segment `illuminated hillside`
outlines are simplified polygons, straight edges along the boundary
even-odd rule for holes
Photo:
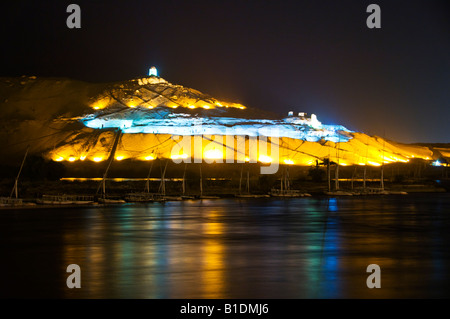
[[[433,150],[426,146],[414,146],[394,142],[350,130],[343,126],[322,124],[315,115],[295,114],[281,118],[276,115],[236,103],[218,100],[198,91],[170,83],[156,75],[143,78],[108,84],[95,84],[63,79],[38,79],[34,77],[2,79],[1,84],[2,139],[4,148],[11,158],[23,153],[28,143],[31,147],[30,151],[56,161],[70,162],[85,161],[99,162],[107,159],[110,155],[117,132],[121,132],[114,159],[152,160],[156,158],[220,160],[225,161],[277,162],[295,165],[312,165],[329,159],[342,165],[373,165],[378,166],[382,163],[407,162],[413,158],[434,159]],[[254,142],[259,138],[259,145]]]

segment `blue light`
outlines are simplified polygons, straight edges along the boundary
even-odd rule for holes
[[[156,67],[152,66],[149,70],[149,76],[159,76],[157,75],[157,71]]]
[[[442,164],[438,161],[440,160],[437,160],[431,164],[434,166],[441,166]]]
[[[336,212],[338,211],[337,200],[336,198],[330,198],[328,201],[328,210],[332,212]]]
[[[346,133],[353,132],[340,125],[323,125],[312,127],[308,123],[293,121],[289,118],[281,120],[259,119],[250,119],[226,117],[198,117],[182,113],[154,113],[136,108],[131,111],[118,114],[108,114],[96,116],[90,114],[80,121],[86,126],[94,129],[111,128],[120,128],[123,133],[137,134],[138,133],[179,135],[184,136],[203,134],[206,135],[262,136],[285,137],[313,142],[317,142],[321,140],[336,142],[348,142],[352,137]]]

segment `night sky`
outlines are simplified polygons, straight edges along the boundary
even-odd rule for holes
[[[156,65],[160,76],[172,83],[191,87],[220,99],[229,100],[285,115],[289,110],[315,113],[324,124],[342,124],[348,128],[406,143],[421,142],[450,142],[450,1],[354,1],[261,1],[152,1],[148,0],[132,1],[26,1],[16,0],[9,4],[1,3],[0,36],[2,41],[0,76],[36,75],[42,77],[65,77],[92,82],[107,82],[127,80],[148,75],[149,66]],[[376,2],[381,8],[381,29],[370,29],[366,26],[367,6]],[[71,2],[81,6],[81,29],[68,29],[66,8]]]

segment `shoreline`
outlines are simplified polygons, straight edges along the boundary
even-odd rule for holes
[[[123,203],[110,203],[106,204],[97,202],[80,204],[41,204],[37,203],[37,199],[22,199],[23,204],[12,205],[0,204],[0,211],[9,210],[47,209],[64,208],[96,208],[113,207],[127,205],[145,205],[157,203],[163,205],[167,202],[173,202],[194,201],[232,199],[239,201],[244,200],[287,200],[305,198],[357,198],[368,198],[392,196],[398,197],[439,194],[449,193],[444,188],[433,188],[418,188],[414,190],[403,194],[402,191],[394,190],[391,194],[387,193],[359,194],[353,194],[350,196],[342,196],[338,194],[326,194],[322,192],[312,192],[307,196],[285,197],[281,196],[243,197],[237,197],[236,194],[207,194],[212,198],[201,198],[197,196],[191,196],[189,198],[178,200],[168,199],[160,201],[161,200],[141,201],[127,201]],[[168,197],[172,197],[170,194]],[[346,190],[341,191],[346,192]]]

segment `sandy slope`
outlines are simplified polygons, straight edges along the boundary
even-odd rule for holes
[[[114,140],[113,129],[104,127],[90,128],[85,126],[81,119],[133,120],[136,127],[140,125],[151,125],[151,121],[143,124],[142,119],[158,119],[170,126],[170,119],[183,117],[188,119],[209,118],[231,118],[246,119],[249,126],[260,125],[262,120],[280,121],[280,116],[231,102],[221,101],[199,91],[170,83],[161,78],[149,77],[114,83],[89,83],[67,79],[24,77],[17,78],[0,78],[0,143],[2,150],[1,162],[17,162],[23,155],[28,144],[31,152],[55,160],[67,161],[90,160],[103,160],[107,159]],[[311,165],[328,158],[344,165],[359,164],[379,165],[383,162],[406,162],[413,158],[421,158],[430,160],[444,154],[450,154],[450,149],[441,146],[438,154],[431,146],[417,145],[407,145],[390,141],[356,132],[340,132],[349,137],[349,141],[337,143],[330,140],[307,141],[297,138],[281,137],[278,141],[270,140],[273,145],[279,145],[279,162],[287,161],[301,165]],[[170,134],[124,133],[120,139],[116,154],[119,159],[130,158],[144,160],[152,157],[170,158],[176,142],[172,139]],[[226,140],[222,137],[213,144],[207,139],[203,139],[203,157],[206,150],[220,151],[224,155],[227,151],[219,145]],[[248,141],[241,145],[235,144],[235,158],[240,151],[248,153],[251,146]],[[296,125],[294,129],[320,134],[320,129],[314,129],[307,125]],[[202,151],[191,151],[191,155],[202,156]],[[180,153],[189,153],[180,149]],[[256,158],[264,154],[259,152]]]

